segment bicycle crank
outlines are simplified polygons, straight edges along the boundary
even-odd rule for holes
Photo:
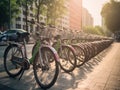
[[[11,61],[15,64],[17,64],[23,67],[24,70],[28,70],[30,68],[30,64],[28,60],[27,59],[14,56],[13,55]]]

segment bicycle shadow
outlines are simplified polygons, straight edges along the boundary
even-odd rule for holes
[[[65,90],[70,89],[71,90],[78,89],[79,85],[80,85],[84,84],[81,82],[84,81],[90,73],[92,73],[95,68],[101,63],[99,62],[102,62],[104,57],[105,57],[107,53],[110,49],[108,47],[108,49],[103,51],[93,58],[91,59],[86,63],[82,66],[78,68],[76,68],[73,72],[68,74],[69,73],[63,73],[59,76],[59,80],[56,82],[57,84],[53,86],[50,90]],[[62,77],[66,74],[67,74],[65,78],[63,79]],[[87,90],[89,89],[85,87],[85,90]],[[71,77],[71,79],[68,78]],[[60,86],[61,88],[62,89],[59,88]]]
[[[96,67],[97,66],[98,66],[106,54],[109,50],[105,51],[107,50],[104,51],[95,57],[90,60],[82,66],[78,68],[76,68],[73,72],[69,73],[66,73],[61,70],[60,69],[61,73],[60,71],[59,76],[54,86],[53,86],[48,90],[66,90],[68,89],[73,90],[78,88],[81,83],[82,85],[82,81],[83,81],[87,78],[88,74],[90,74]],[[18,80],[18,78],[9,78],[7,74],[2,75],[2,77],[0,74],[0,84],[2,84],[17,90],[44,90],[40,88],[37,84],[34,78],[32,66],[31,69],[27,71],[25,71],[25,73],[21,79],[22,80]]]
[[[17,90],[35,90],[36,88],[36,84],[33,73],[33,70],[28,70],[30,71],[26,71],[22,78],[19,80],[19,77],[15,78],[10,78],[5,72],[4,75],[3,74],[1,78],[0,76],[0,84],[2,84],[8,87],[10,87]]]

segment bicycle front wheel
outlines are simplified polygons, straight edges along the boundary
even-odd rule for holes
[[[41,47],[41,52],[42,60],[40,57],[39,53],[37,53],[35,59],[33,63],[34,76],[35,76],[36,81],[41,88],[43,89],[47,89],[53,86],[55,83],[57,79],[59,72],[59,68],[58,63],[56,59],[55,55],[51,49],[47,47],[43,47],[42,49]]]
[[[82,49],[83,48],[78,45],[72,45],[73,47],[76,51],[77,62],[76,66],[79,67],[83,65],[85,62],[86,60],[85,51]]]
[[[63,47],[60,47],[59,51],[58,51],[60,59],[60,65],[61,69],[68,73],[73,71],[75,69],[76,65],[76,57],[75,53],[70,47],[66,46],[61,46]]]

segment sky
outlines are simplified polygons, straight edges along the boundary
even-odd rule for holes
[[[87,9],[92,16],[94,20],[94,25],[100,25],[101,27],[101,17],[100,13],[103,5],[107,2],[109,2],[109,0],[82,0],[83,7],[87,8]]]

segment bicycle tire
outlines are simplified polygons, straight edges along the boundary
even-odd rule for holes
[[[18,48],[18,46],[16,44],[12,44],[7,47],[4,53],[4,68],[5,68],[5,70],[10,77],[13,77],[13,78],[19,76],[21,73],[23,69],[20,65],[18,65],[17,63],[14,63],[12,60],[13,59],[13,56],[10,59],[8,58],[9,57],[9,52],[12,50],[13,51],[15,50],[16,47],[16,51],[11,53],[11,55],[16,55],[17,54],[17,57],[20,55],[21,58],[23,58],[23,53],[22,53],[22,50]],[[10,66],[10,62],[11,62],[12,65]],[[14,74],[13,71],[16,71]],[[16,70],[17,69],[19,68],[19,70]],[[10,62],[8,62],[8,59]],[[9,64],[9,66],[6,65]],[[9,70],[8,68],[10,68]],[[14,68],[15,70],[13,70]],[[18,52],[18,53],[17,52]],[[21,54],[21,55],[20,54]]]
[[[39,58],[40,60],[39,53],[37,53],[34,62],[33,60],[33,64],[34,76],[37,83],[42,89],[47,89],[53,86],[55,83],[57,79],[59,72],[59,65],[56,59],[55,54],[50,48],[46,47],[42,47],[41,50],[42,54],[41,52],[42,56],[42,57],[44,60],[42,61],[47,62],[48,61],[49,64],[53,64],[52,65],[48,65],[50,66],[52,66],[52,69],[55,65],[54,71],[53,69],[53,73],[52,71],[48,71],[51,69],[47,70],[43,71],[45,70],[41,70],[43,69],[40,64],[42,63],[39,63]],[[49,77],[45,77],[46,80],[46,78],[49,79],[51,78],[49,78],[51,75],[52,74],[54,75],[52,76],[51,80],[48,81],[46,85],[46,83],[44,84],[45,83],[41,81],[45,79],[44,78],[44,76],[47,76],[43,74],[45,74],[46,71],[47,73],[47,71],[51,73],[49,74],[48,72],[48,76]],[[44,55],[45,57],[45,54],[49,54],[48,55],[47,59],[45,59]],[[38,74],[39,73],[39,76],[41,72],[43,76],[40,76],[39,78]],[[55,59],[53,60],[52,61],[52,63],[50,59]],[[48,66],[47,64],[46,64],[45,65],[47,68]],[[50,54],[50,58],[49,56]],[[46,60],[48,59],[50,60]],[[50,69],[51,67],[49,67]],[[39,68],[39,72],[38,71]]]
[[[66,72],[69,73],[69,72],[72,72],[76,68],[76,54],[75,54],[75,51],[73,51],[73,49],[66,45],[64,45],[59,48],[58,53],[59,54],[60,60],[59,62],[60,64],[61,69]],[[65,53],[66,51],[65,50],[68,50],[67,54]],[[71,57],[72,59],[69,58]],[[63,47],[61,48],[61,47]],[[61,50],[62,49],[62,50]],[[70,55],[71,54],[71,55]],[[65,63],[64,63],[65,62]]]
[[[77,62],[76,67],[79,67],[83,65],[86,61],[86,57],[84,49],[78,45],[74,45],[76,44],[72,45],[75,50],[76,50]]]

